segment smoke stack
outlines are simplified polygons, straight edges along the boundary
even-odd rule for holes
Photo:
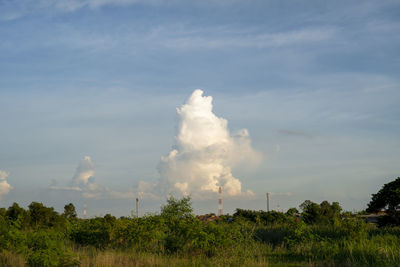
[[[222,214],[222,189],[223,188],[219,187],[218,194],[219,194],[218,203],[218,216],[221,216]]]
[[[86,204],[86,200],[84,203],[83,217],[83,219],[86,219],[86,213],[87,215],[86,211],[87,205]]]
[[[139,200],[140,199],[136,198],[136,218],[138,218],[138,204]]]
[[[270,193],[268,192],[266,193],[267,199],[267,212],[271,211],[269,209],[269,197]]]

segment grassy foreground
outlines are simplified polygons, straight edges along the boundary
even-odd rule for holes
[[[290,213],[254,211],[238,209],[233,216],[222,216],[219,220],[206,222],[193,215],[189,197],[178,200],[171,198],[162,209],[160,214],[150,215],[140,218],[116,217],[109,215],[83,220],[76,217],[72,204],[66,206],[64,214],[60,214],[40,203],[32,203],[26,211],[16,204],[7,209],[0,209],[0,266],[83,266],[257,266],[400,266],[400,227],[379,227],[366,223],[352,214],[342,215],[337,203],[324,202],[319,205],[311,202],[306,202],[301,219]]]
[[[0,266],[126,266],[400,266],[400,228],[381,229],[361,224],[362,229],[353,229],[355,232],[349,232],[341,226],[342,232],[333,227],[311,226],[304,225],[293,229],[289,226],[252,226],[253,240],[227,247],[218,249],[211,256],[201,250],[188,253],[178,252],[170,254],[166,253],[141,252],[137,249],[114,249],[110,248],[104,249],[87,246],[79,246],[69,242],[70,255],[54,264],[43,261],[26,261],[26,256],[22,253],[3,251],[0,255]],[[40,257],[45,257],[46,251],[42,251]]]

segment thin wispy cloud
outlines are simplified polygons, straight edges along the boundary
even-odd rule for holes
[[[270,196],[291,196],[294,194],[291,192],[268,192]]]
[[[278,133],[283,135],[296,136],[308,138],[312,138],[313,136],[311,134],[299,131],[290,130],[286,129],[282,129],[278,130]]]
[[[16,0],[12,1],[0,1],[0,20],[14,20],[30,14],[49,12],[54,13],[54,12],[67,13],[74,12],[84,8],[95,10],[107,6],[123,7],[138,4],[143,5],[158,6],[190,4],[186,1],[182,0],[65,0],[61,1],[57,0]],[[193,3],[191,4],[203,5],[219,5],[237,3],[241,1],[235,0],[208,0],[201,3]]]
[[[213,27],[195,28],[187,26],[180,26],[176,28],[172,24],[170,28],[155,26],[149,26],[145,31],[134,31],[124,28],[116,32],[102,33],[98,33],[83,29],[64,26],[60,25],[51,30],[57,38],[48,38],[37,40],[32,40],[27,44],[20,46],[32,49],[44,48],[49,49],[57,47],[58,48],[78,49],[91,54],[96,53],[106,53],[114,51],[114,53],[134,54],[136,49],[156,49],[193,50],[250,49],[255,48],[259,49],[274,48],[297,46],[318,44],[334,40],[340,31],[337,27],[320,27],[304,28],[290,31],[278,32],[267,32],[263,29],[250,28]]]
[[[82,8],[87,8],[94,9],[99,8],[106,5],[112,5],[117,6],[128,5],[142,2],[143,4],[147,1],[137,0],[67,0],[63,1],[53,0],[17,0],[13,1],[0,1],[0,18],[3,20],[14,20],[30,14],[50,12],[56,12],[67,13],[76,11]],[[152,3],[152,0],[148,1]]]
[[[330,27],[332,28],[322,28],[302,29],[293,31],[274,33],[244,34],[237,36],[227,35],[222,37],[200,36],[188,36],[169,38],[164,42],[167,47],[182,49],[197,49],[201,48],[216,49],[226,49],[234,47],[239,48],[257,48],[276,47],[306,44],[325,41],[332,39],[338,31],[338,29]]]
[[[75,187],[61,186],[52,185],[51,184],[50,189],[54,190],[69,191],[74,191],[81,192],[82,190],[83,189],[79,187]]]

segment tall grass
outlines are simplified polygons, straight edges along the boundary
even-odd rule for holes
[[[75,249],[82,266],[400,266],[400,237],[397,230],[390,229],[378,229],[364,225],[367,233],[358,232],[358,234],[344,231],[335,233],[335,227],[317,226],[306,226],[306,239],[300,240],[290,246],[287,242],[288,238],[296,229],[290,229],[289,225],[284,226],[261,226],[256,229],[253,242],[239,244],[215,251],[214,255],[210,257],[203,254],[190,254],[178,253],[169,255],[163,254],[140,252],[136,250],[100,250],[89,247],[83,247]]]
[[[141,252],[131,249],[108,249],[104,250],[91,247],[75,247],[73,251],[81,267],[103,266],[122,266],[126,267],[133,266],[399,266],[400,260],[399,250],[400,246],[399,237],[388,234],[379,235],[375,233],[358,239],[345,239],[334,242],[330,239],[319,238],[299,243],[289,247],[284,241],[280,243],[275,241],[273,243],[256,241],[251,247],[241,245],[218,251],[211,257],[202,254],[190,255],[179,253],[170,255]],[[22,255],[3,252],[0,256],[0,266],[26,266]]]
[[[1,253],[0,254],[0,266],[5,267],[22,267],[26,266],[25,264],[25,260],[23,256],[23,255],[12,253],[6,251]]]
[[[380,229],[363,224],[357,225],[325,226],[291,225],[262,226],[264,225],[253,226],[248,232],[250,240],[239,242],[233,245],[218,249],[210,256],[200,251],[191,253],[183,252],[171,254],[141,251],[137,248],[102,249],[91,246],[79,246],[70,241],[65,244],[73,254],[75,265],[67,261],[63,262],[61,266],[80,266],[84,267],[101,266],[122,266],[126,267],[133,266],[400,266],[400,228],[384,228]],[[23,255],[5,251],[0,254],[0,266],[26,266],[26,260]]]
[[[83,220],[75,218],[69,220],[59,215],[56,224],[49,226],[47,222],[40,225],[25,223],[25,215],[15,218],[11,216],[0,216],[0,266],[59,266],[63,267],[86,266],[249,266],[400,266],[400,227],[378,228],[353,217],[344,218],[334,217],[326,223],[321,222],[309,224],[292,216],[276,213],[269,214],[264,212],[241,211],[242,215],[248,216],[221,217],[219,221],[203,222],[190,213],[182,215],[179,209],[174,207],[180,203],[190,211],[187,202],[172,199],[160,215],[151,215],[140,218],[116,218],[110,215]]]

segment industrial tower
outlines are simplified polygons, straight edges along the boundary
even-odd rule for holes
[[[87,215],[86,210],[87,208],[86,201],[85,199],[84,206],[83,215],[83,219],[86,219],[86,213]]]
[[[223,188],[219,187],[218,194],[219,195],[218,202],[218,216],[221,216],[222,214],[222,206],[223,208],[222,203],[222,189]]]

